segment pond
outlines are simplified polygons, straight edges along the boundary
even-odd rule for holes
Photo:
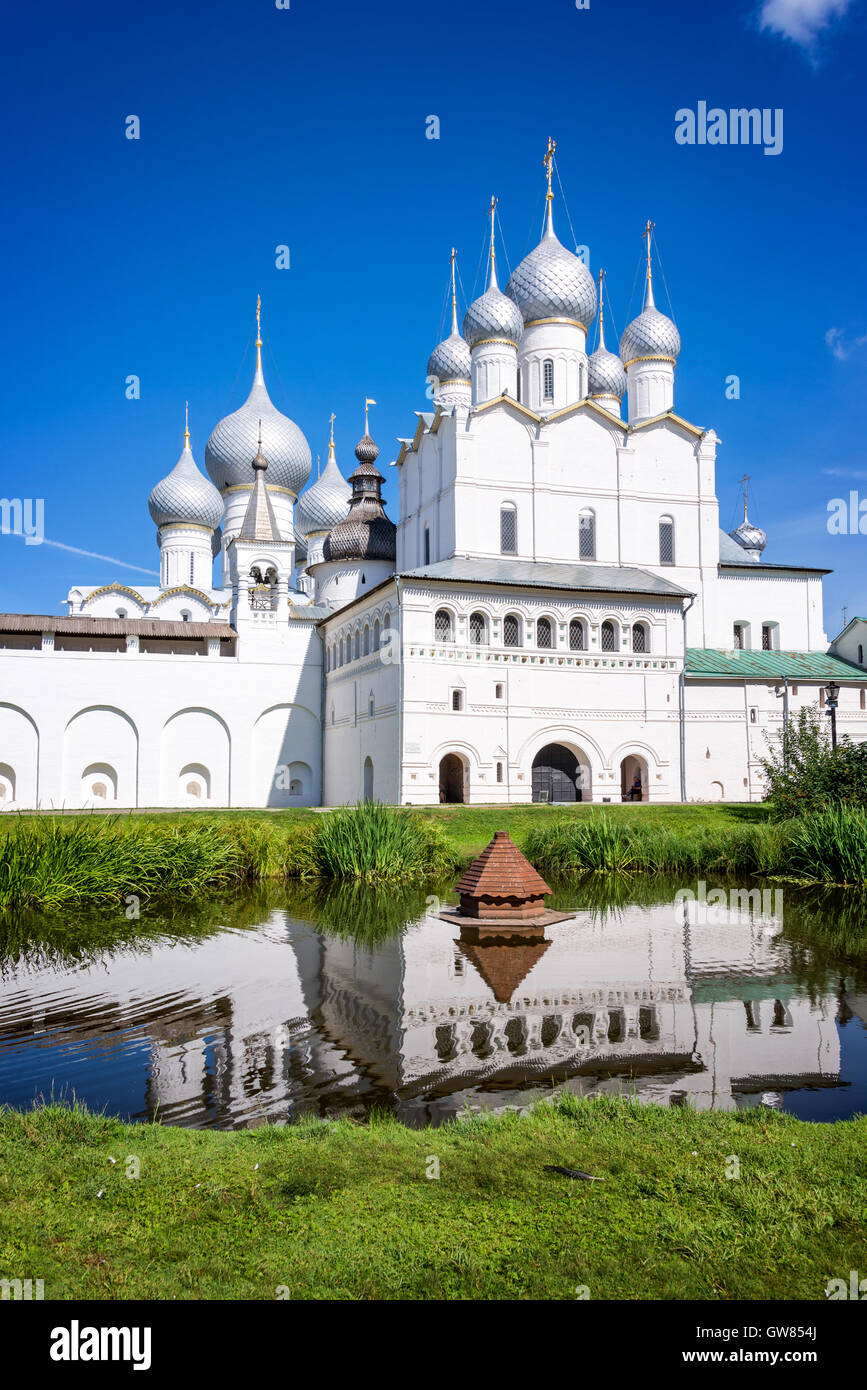
[[[622,1094],[666,1105],[718,1110],[771,1105],[808,1120],[829,1121],[867,1110],[867,900],[851,891],[800,890],[787,885],[747,895],[732,884],[706,896],[698,884],[619,881],[558,886],[552,905],[574,917],[546,928],[543,940],[475,942],[438,917],[439,899],[427,890],[381,893],[355,888],[269,890],[196,906],[126,922],[123,913],[71,919],[24,918],[0,930],[0,1102],[24,1108],[40,1097],[66,1097],[126,1118],[197,1127],[232,1128],[292,1120],[304,1113],[363,1118],[372,1108],[387,1109],[409,1125],[438,1124],[469,1110],[520,1108],[562,1089],[583,1096]]]

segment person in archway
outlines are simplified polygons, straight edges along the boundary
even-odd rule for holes
[[[439,786],[439,799],[440,803],[446,803],[447,799],[446,784],[441,779]]]
[[[642,783],[640,770],[636,770],[628,795],[631,802],[642,800]]]

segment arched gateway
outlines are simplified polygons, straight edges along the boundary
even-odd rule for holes
[[[589,791],[589,780],[585,775],[585,769],[574,752],[561,744],[548,744],[535,755],[532,766],[532,801],[537,802],[575,802],[584,799],[585,785]]]
[[[456,753],[449,753],[442,758],[439,767],[439,798],[441,802],[452,803],[462,803],[466,800],[465,791],[465,772],[463,760]]]

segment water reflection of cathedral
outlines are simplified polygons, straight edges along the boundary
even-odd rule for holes
[[[96,1048],[109,1063],[113,1053],[142,1074],[131,1112],[173,1123],[233,1125],[313,1111],[331,1116],[377,1104],[395,1107],[404,1118],[445,1118],[470,1105],[494,1108],[528,1102],[562,1085],[578,1094],[629,1093],[664,1104],[726,1109],[767,1101],[778,1104],[783,1093],[803,1087],[841,1084],[836,995],[805,997],[789,967],[788,948],[769,919],[743,914],[734,925],[696,927],[670,903],[646,908],[630,906],[604,924],[585,913],[548,929],[545,941],[512,945],[459,942],[457,930],[430,916],[375,950],[323,933],[279,910],[255,934],[229,930],[191,945],[166,945],[74,972],[60,991],[56,973],[30,968],[6,991],[19,1020],[40,1016],[36,1045]],[[4,1005],[0,1034],[10,1032]]]

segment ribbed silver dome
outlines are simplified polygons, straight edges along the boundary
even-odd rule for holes
[[[214,485],[198,469],[192,454],[187,432],[183,451],[175,467],[151,491],[148,501],[150,515],[157,526],[186,523],[205,526],[214,531],[220,526],[224,509],[222,497]]]
[[[220,421],[214,429],[207,444],[205,461],[208,472],[215,486],[221,490],[234,485],[252,483],[251,462],[259,447],[259,423],[260,419],[262,451],[268,460],[268,486],[280,486],[298,495],[309,477],[312,460],[307,440],[297,425],[274,407],[268,395],[260,363],[257,364],[253,385],[247,400],[241,408]]]
[[[440,383],[453,380],[471,382],[471,360],[469,348],[464,338],[456,332],[452,332],[445,340],[438,345],[427,362],[427,375]]]
[[[596,285],[591,273],[581,260],[562,245],[554,233],[549,203],[548,223],[542,242],[515,268],[505,292],[518,305],[525,325],[539,319],[564,318],[576,320],[588,328],[596,315],[597,304]]]
[[[621,358],[602,347],[588,357],[588,396],[609,395],[621,399],[627,388],[626,374]]]
[[[463,333],[471,349],[484,340],[494,338],[504,339],[517,345],[523,332],[523,319],[514,301],[499,290],[494,275],[492,281],[485,293],[470,305],[464,318]]]
[[[729,533],[733,539],[747,551],[752,551],[760,554],[765,549],[767,542],[767,535],[762,529],[755,526],[745,519],[736,529]]]
[[[330,529],[346,518],[350,509],[351,486],[341,473],[337,464],[332,442],[330,447],[327,464],[318,480],[301,495],[295,510],[295,533],[306,539],[311,533]]]
[[[620,342],[620,356],[625,366],[637,359],[668,358],[676,360],[681,350],[681,341],[679,333],[673,321],[656,308],[653,296],[652,281],[648,270],[644,307],[642,311],[626,328]]]

